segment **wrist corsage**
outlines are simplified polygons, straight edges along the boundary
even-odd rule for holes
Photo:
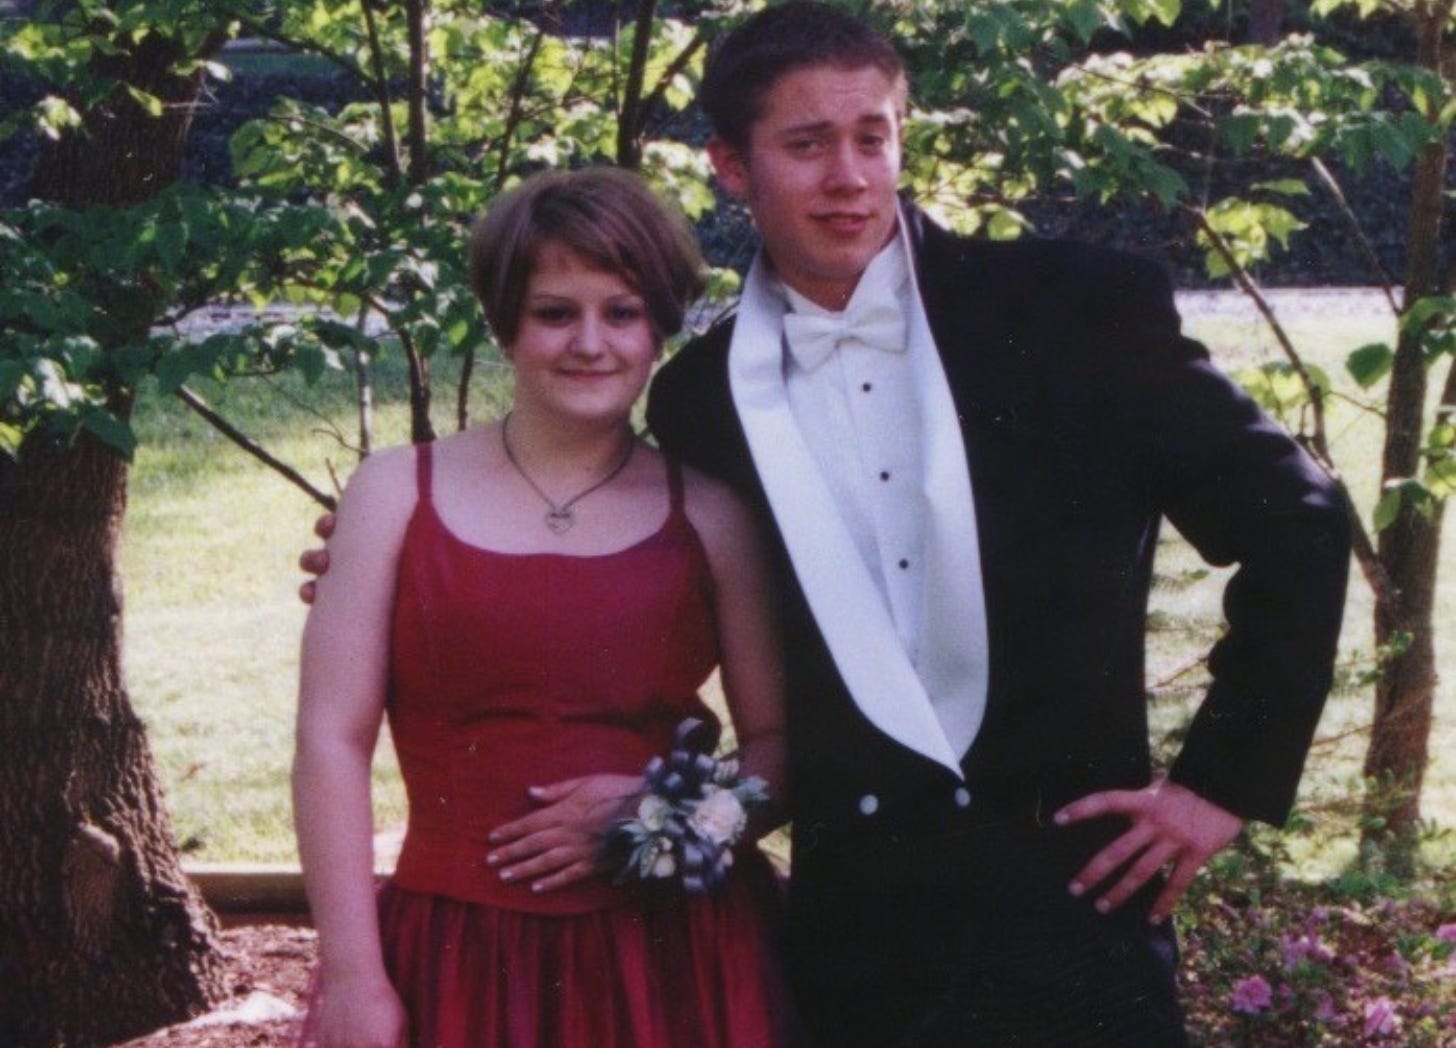
[[[705,751],[712,733],[701,719],[690,718],[679,724],[670,754],[653,757],[644,771],[645,790],[632,816],[619,820],[606,834],[602,851],[610,868],[617,871],[614,881],[679,879],[686,890],[694,893],[709,890],[723,880],[733,860],[731,849],[745,831],[749,811],[768,802],[766,783],[758,775],[740,779],[738,760],[732,755],[717,759]]]

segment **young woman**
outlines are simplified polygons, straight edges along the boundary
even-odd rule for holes
[[[713,721],[696,692],[718,662],[746,773],[783,788],[783,719],[770,594],[750,515],[725,488],[668,461],[634,435],[629,417],[665,338],[677,332],[700,283],[701,262],[688,227],[624,171],[593,169],[541,174],[501,198],[471,236],[472,283],[515,374],[514,405],[500,422],[368,458],[349,481],[304,637],[294,788],[298,839],[321,950],[321,984],[303,1038],[319,1048],[770,1046],[785,1043],[787,1006],[768,939],[772,877],[754,847],[742,848],[726,882],[700,895],[661,882],[616,884],[599,860],[601,831],[634,805],[647,761],[670,750],[677,725],[688,715]],[[409,825],[396,873],[376,897],[372,875],[369,762],[385,711],[409,795]]]

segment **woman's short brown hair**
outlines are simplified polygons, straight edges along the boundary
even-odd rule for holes
[[[539,172],[500,196],[471,230],[469,242],[469,280],[499,345],[507,348],[516,340],[525,293],[540,250],[547,242],[565,247],[596,267],[617,274],[643,298],[656,335],[665,339],[681,330],[686,308],[703,290],[703,262],[693,232],[681,213],[660,201],[638,177],[622,169],[602,166],[570,171]]]

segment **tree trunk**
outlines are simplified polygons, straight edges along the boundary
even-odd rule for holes
[[[216,955],[216,923],[182,873],[143,725],[131,708],[121,666],[121,586],[115,560],[126,495],[127,466],[87,434],[66,442],[37,430],[25,438],[15,461],[0,456],[0,883],[0,1046],[105,1045],[196,1014],[223,996],[223,977]],[[142,201],[174,181],[201,80],[167,73],[181,54],[158,32],[129,53],[103,57],[92,71],[133,84],[163,99],[165,115],[154,119],[120,91],[85,112],[85,131],[46,145],[31,182],[31,194],[78,210],[96,204],[124,207]],[[123,321],[93,333],[107,350],[139,342],[162,305],[144,288],[102,272],[86,278],[97,302],[127,301],[126,317],[140,317],[129,330]],[[117,385],[109,390],[109,405],[120,418],[129,415],[131,391]]]
[[[0,933],[0,1045],[110,1044],[195,1014],[220,997],[223,989],[214,951],[215,922],[182,874],[145,733],[128,700],[120,659],[122,597],[114,556],[125,501],[126,465],[113,453],[86,436],[69,447],[39,437],[25,441],[18,463],[9,464],[0,516],[0,736]]]
[[[1271,47],[1279,41],[1284,16],[1285,0],[1250,0],[1248,37],[1250,43]]]
[[[1379,535],[1378,552],[1395,589],[1389,599],[1377,601],[1373,619],[1376,649],[1393,651],[1376,686],[1374,723],[1363,771],[1370,781],[1365,800],[1364,854],[1381,854],[1391,871],[1406,877],[1414,872],[1423,777],[1427,766],[1437,672],[1434,654],[1434,603],[1444,505],[1419,507],[1406,499],[1395,521]],[[1403,331],[1398,341],[1387,400],[1387,423],[1381,480],[1389,482],[1420,476],[1422,469],[1428,368],[1420,331]],[[1439,290],[1439,265],[1448,147],[1444,137],[1426,147],[1416,162],[1408,220],[1405,307]],[[1443,35],[1448,5],[1440,5],[1417,27],[1418,63],[1438,74],[1444,72]]]

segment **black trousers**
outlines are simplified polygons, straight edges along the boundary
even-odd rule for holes
[[[961,834],[934,875],[927,876],[913,843],[900,842],[906,877],[901,885],[886,877],[879,892],[851,889],[837,893],[827,910],[801,898],[817,914],[809,927],[791,928],[790,967],[799,1004],[814,1045],[831,1048],[997,1048],[1012,1046],[1139,1048],[1182,1048],[1188,1043],[1176,991],[1177,946],[1170,924],[1150,925],[1145,916],[1160,885],[1151,884],[1112,915],[1098,914],[1089,898],[1072,898],[1065,886],[1087,857],[1119,831],[1116,825],[1067,828],[990,825]]]

